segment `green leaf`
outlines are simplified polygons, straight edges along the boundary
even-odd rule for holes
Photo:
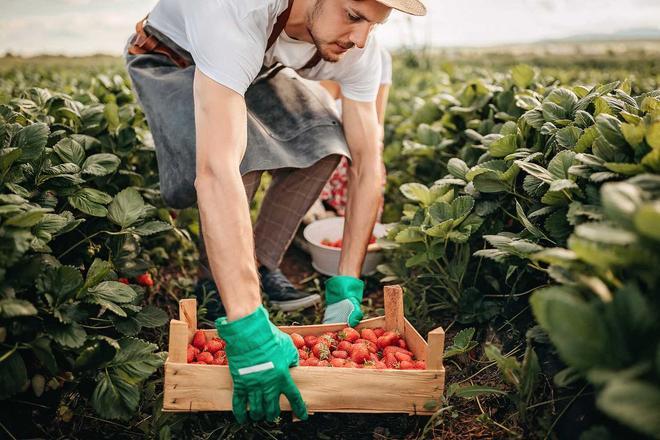
[[[0,362],[0,400],[4,400],[20,392],[23,386],[28,380],[26,367],[22,357],[18,351],[15,351],[6,358]],[[0,349],[0,358],[4,358],[8,352],[3,349]]]
[[[577,127],[573,126],[569,126],[558,130],[556,134],[556,138],[557,142],[562,148],[570,150],[574,149],[583,133],[583,130]]]
[[[72,323],[70,324],[58,324],[49,329],[49,333],[53,340],[64,347],[71,348],[77,348],[82,346],[86,339],[87,335],[84,329],[78,323]]]
[[[467,217],[474,207],[475,202],[473,198],[469,196],[460,196],[453,200],[451,205],[452,213],[452,217],[454,220],[454,225],[458,225]]]
[[[601,202],[608,217],[613,220],[618,222],[623,225],[632,226],[632,220],[635,213],[642,203],[642,197],[641,190],[635,185],[625,182],[618,182],[616,183],[607,183],[602,186],[601,191]]]
[[[447,169],[449,173],[458,178],[465,180],[466,173],[470,170],[466,163],[462,160],[454,157],[449,160],[447,165]]]
[[[106,277],[109,275],[112,269],[112,264],[108,261],[102,260],[98,258],[95,258],[87,272],[86,279],[84,284],[83,289],[87,289],[97,285],[99,283]]]
[[[87,290],[88,295],[83,299],[87,302],[97,304],[109,310],[119,316],[126,317],[126,312],[117,304],[128,303],[134,301],[137,295],[131,287],[122,283],[114,281],[104,281],[95,286]]]
[[[482,396],[495,395],[506,395],[508,392],[499,389],[487,386],[479,385],[468,385],[466,386],[460,386],[454,391],[454,395],[466,399],[470,399]]]
[[[137,409],[140,398],[139,388],[134,381],[130,381],[126,378],[117,374],[104,371],[101,376],[91,396],[91,403],[96,412],[103,417],[109,419],[114,419],[129,420],[134,414]]]
[[[102,153],[89,156],[82,165],[82,173],[85,174],[97,176],[102,176],[110,174],[116,171],[121,161],[119,157],[113,154],[107,153]]]
[[[112,360],[115,356],[120,347],[117,341],[111,338],[103,336],[96,336],[95,339],[89,339],[79,352],[74,364],[74,368],[78,370],[90,369],[98,367]]]
[[[625,139],[628,144],[634,147],[638,147],[643,143],[645,136],[646,131],[643,124],[639,124],[635,125],[627,123],[623,123],[620,128],[623,135]]]
[[[504,157],[516,151],[517,147],[517,134],[509,134],[498,139],[491,143],[488,147],[489,151],[492,156],[497,158]]]
[[[596,126],[600,134],[611,144],[618,147],[622,147],[626,145],[626,141],[621,131],[621,122],[614,116],[607,114],[601,114],[596,117]]]
[[[135,228],[134,232],[141,236],[147,236],[173,229],[170,224],[160,221],[150,221],[139,226]]]
[[[27,162],[40,157],[46,146],[48,137],[50,130],[46,124],[42,123],[35,123],[22,128],[12,140],[12,147],[16,147],[21,149],[22,153],[20,160],[22,162]]]
[[[53,210],[50,208],[33,208],[28,211],[21,213],[9,218],[4,224],[8,226],[13,226],[26,228],[31,227],[39,223],[45,214]]]
[[[112,197],[108,194],[102,191],[92,188],[82,188],[72,195],[67,198],[67,199],[72,206],[85,213],[97,217],[105,217],[108,213],[108,209],[103,205],[106,205],[112,201]]]
[[[548,172],[553,176],[553,180],[556,179],[570,179],[569,172],[570,167],[574,164],[575,160],[576,153],[571,151],[565,150],[561,151],[551,159],[548,165]]]
[[[108,208],[108,212],[107,216],[109,220],[123,228],[127,228],[137,221],[140,217],[144,208],[144,202],[140,194],[133,188],[129,187],[119,192],[110,204]]]
[[[646,134],[646,143],[654,149],[660,149],[660,121],[656,121],[647,129]]]
[[[143,306],[142,310],[135,315],[135,318],[140,325],[140,326],[148,328],[155,328],[160,327],[168,323],[169,319],[169,315],[164,311],[156,306],[148,305],[144,307]]]
[[[607,331],[599,312],[596,308],[580,299],[571,291],[563,287],[549,287],[535,291],[530,300],[534,315],[541,326],[548,334],[563,360],[569,365],[582,371],[586,371],[596,365],[608,365],[608,359],[611,355],[611,348],[608,342]]]
[[[550,241],[548,237],[527,218],[522,207],[516,199],[516,210],[518,218],[528,231],[533,235],[539,238],[544,238]]]
[[[53,148],[56,153],[60,158],[64,162],[68,162],[73,163],[81,167],[85,159],[85,152],[83,148],[79,143],[74,140],[70,138],[64,138],[57,143]]]
[[[520,89],[524,89],[528,87],[533,82],[535,75],[534,69],[530,65],[521,64],[516,66],[512,70],[511,74],[514,84]]]
[[[657,437],[660,432],[660,394],[660,390],[656,384],[640,380],[626,379],[616,379],[609,382],[597,397],[596,404],[599,409],[614,419],[630,427],[651,437]]]
[[[0,317],[7,319],[12,318],[23,316],[34,316],[38,314],[38,312],[34,305],[28,301],[20,299],[11,298],[9,299],[4,299],[0,300]]]
[[[34,340],[31,345],[33,351],[35,355],[39,360],[49,371],[53,375],[57,374],[58,370],[57,362],[52,352],[51,345],[51,339],[45,336],[41,336]]]
[[[431,203],[431,199],[430,195],[429,188],[422,184],[418,183],[405,183],[399,188],[402,194],[407,198],[411,200],[419,202],[426,206]]]
[[[575,229],[575,235],[581,238],[596,242],[623,246],[633,244],[637,242],[637,236],[633,233],[624,229],[613,226],[603,223],[584,223],[579,225]]]
[[[408,243],[419,242],[424,241],[424,235],[419,227],[407,227],[407,228],[397,233],[394,239],[397,243]]]
[[[642,205],[635,214],[633,220],[635,227],[641,234],[653,239],[660,241],[660,201],[654,201]]]

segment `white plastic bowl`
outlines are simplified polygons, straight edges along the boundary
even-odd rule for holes
[[[309,246],[309,251],[312,257],[312,265],[315,270],[325,275],[331,276],[338,275],[339,261],[341,253],[341,249],[321,244],[322,239],[328,239],[331,241],[335,241],[343,237],[344,217],[332,217],[315,221],[306,226],[303,231],[303,235]],[[379,244],[373,243],[368,246],[362,269],[362,275],[371,275],[376,272],[376,267],[382,259],[382,254]],[[378,238],[385,236],[387,231],[384,225],[376,223],[373,230],[373,235]]]

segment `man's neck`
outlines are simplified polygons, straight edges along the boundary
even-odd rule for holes
[[[288,36],[294,39],[310,43],[314,42],[307,28],[306,23],[307,22],[306,17],[309,6],[310,0],[295,0],[284,30]]]

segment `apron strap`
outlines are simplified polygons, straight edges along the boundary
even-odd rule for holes
[[[288,6],[286,10],[279,15],[267,42],[266,51],[268,51],[276,41],[279,36],[284,29],[290,15],[294,2],[294,0],[289,0]]]
[[[279,36],[285,28],[287,22],[295,0],[289,0],[288,6],[286,10],[281,13],[278,17],[267,43],[266,52],[270,49],[276,41]],[[298,71],[312,68],[318,64],[322,58],[321,54],[317,49],[312,57],[302,68],[298,69]]]

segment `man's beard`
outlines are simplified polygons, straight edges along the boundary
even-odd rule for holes
[[[350,42],[328,42],[321,39],[315,34],[315,26],[317,19],[322,13],[322,6],[325,0],[317,0],[317,1],[307,19],[307,29],[319,53],[324,61],[333,62],[337,62],[341,59],[341,55],[331,50],[328,46],[336,44],[344,48],[349,49],[355,45]]]

